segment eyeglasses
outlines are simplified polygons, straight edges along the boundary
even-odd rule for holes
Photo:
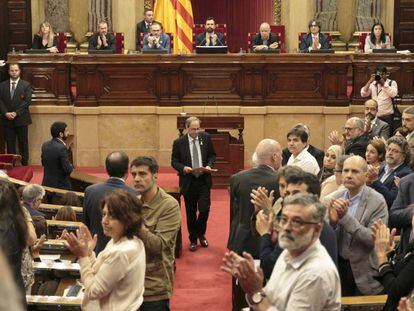
[[[305,225],[308,224],[319,224],[316,222],[311,222],[303,221],[302,219],[298,218],[288,219],[287,217],[283,216],[278,216],[276,218],[278,222],[279,226],[284,226],[290,223],[291,227],[294,229],[299,229]]]
[[[395,149],[393,149],[388,148],[385,150],[389,153],[401,153],[403,152]]]
[[[343,127],[343,130],[346,131],[353,131],[351,130],[356,129],[356,127]]]

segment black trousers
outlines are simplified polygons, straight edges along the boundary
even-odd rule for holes
[[[349,260],[345,259],[341,258],[343,257],[338,256],[338,270],[341,282],[342,297],[343,296],[359,296],[363,294],[359,291],[359,290],[355,282],[355,281],[352,270]]]
[[[192,176],[191,178],[191,182],[189,191],[184,195],[185,205],[186,208],[187,226],[189,234],[189,239],[191,243],[196,243],[198,237],[204,236],[206,232],[207,226],[207,222],[209,214],[210,208],[210,189],[207,185],[206,180],[206,175],[202,175],[198,177]]]
[[[239,311],[243,309],[244,308],[248,307],[248,304],[245,297],[245,293],[241,287],[237,282],[237,278],[232,277],[232,311]]]
[[[22,165],[27,166],[29,158],[28,135],[28,126],[20,126],[18,127],[4,127],[4,131],[6,144],[7,148],[7,153],[16,154],[16,138],[17,138],[19,149],[19,153],[22,157]]]

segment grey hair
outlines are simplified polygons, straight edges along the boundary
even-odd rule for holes
[[[30,184],[24,187],[22,195],[24,203],[25,202],[32,203],[36,201],[37,199],[41,199],[44,197],[45,193],[45,191],[43,187],[39,185],[35,184]]]
[[[410,106],[403,110],[403,113],[413,114],[414,116],[414,106]]]
[[[397,136],[392,136],[394,137],[390,137],[387,141],[387,146],[391,145],[389,144],[394,144],[400,147],[404,156],[404,163],[406,164],[410,162],[411,155],[410,152],[410,148],[405,138]]]
[[[200,123],[201,126],[201,122],[200,119],[194,116],[190,116],[192,117],[187,118],[185,122],[185,128],[188,128],[192,122],[197,121]]]
[[[284,200],[283,205],[284,207],[288,205],[300,205],[304,207],[311,207],[311,220],[319,223],[323,223],[326,212],[326,208],[319,200],[317,196],[312,194],[307,194],[299,193],[294,195],[286,197]]]
[[[356,127],[362,129],[360,130],[364,130],[364,120],[360,118],[356,117],[352,117],[349,119],[347,120],[351,120],[355,122],[355,125]]]
[[[309,138],[310,136],[310,129],[307,124],[302,123],[298,123],[296,124],[291,128],[293,129],[297,129],[304,130],[307,134]]]

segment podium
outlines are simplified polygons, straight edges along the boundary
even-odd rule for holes
[[[234,174],[244,169],[244,143],[243,139],[244,121],[244,117],[220,116],[203,116],[199,118],[201,122],[201,128],[205,129],[205,132],[210,133],[216,156],[216,162],[214,166],[218,171],[212,173],[213,183],[213,188],[217,189],[229,187],[229,177]],[[177,119],[177,128],[179,131],[179,136],[182,136],[185,129],[185,120],[189,117],[185,116],[179,116]],[[237,137],[232,136],[229,131],[220,131],[223,130],[231,130],[238,131]]]

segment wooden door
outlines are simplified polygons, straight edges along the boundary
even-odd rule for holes
[[[414,0],[395,0],[394,15],[394,44],[397,49],[402,50],[409,50],[414,51]]]

